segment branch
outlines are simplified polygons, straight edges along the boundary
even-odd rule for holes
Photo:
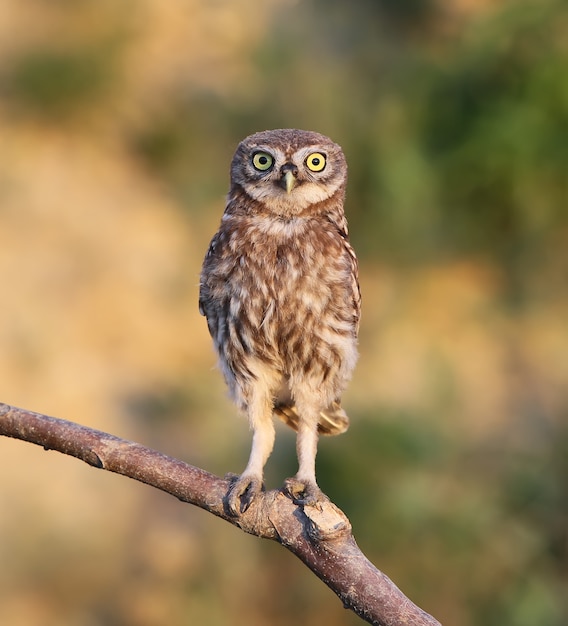
[[[388,577],[372,565],[357,546],[351,532],[351,524],[343,512],[330,501],[314,506],[298,506],[281,489],[264,492],[254,500],[246,512],[237,517],[230,516],[223,500],[230,483],[207,472],[135,443],[78,424],[13,407],[0,402],[0,435],[19,439],[78,458],[94,467],[121,474],[162,490],[185,502],[198,506],[256,536],[277,541],[293,553],[339,596],[344,605],[369,623],[381,626],[440,626],[439,622],[411,602]]]

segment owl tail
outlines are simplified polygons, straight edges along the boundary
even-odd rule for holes
[[[349,428],[349,418],[336,400],[329,407],[320,413],[318,424],[318,432],[323,435],[338,435],[343,433]],[[275,405],[274,412],[283,422],[292,428],[297,431],[300,417],[294,404],[282,403]]]

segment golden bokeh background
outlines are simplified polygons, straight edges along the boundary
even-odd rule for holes
[[[322,440],[318,459],[319,484],[352,520],[357,541],[365,553],[414,600],[445,625],[559,626],[567,622],[568,534],[568,73],[568,11],[560,0],[521,1],[341,0],[168,0],[5,0],[0,20],[0,400],[128,437],[220,475],[244,468],[251,440],[246,424],[228,401],[197,299],[200,263],[222,213],[231,156],[240,138],[264,128],[299,127],[326,133],[344,147],[350,168],[347,207],[352,239],[360,258],[363,305],[359,366],[344,401],[353,422],[346,436]],[[21,442],[2,439],[0,451],[0,623],[16,626],[90,626],[359,624],[330,591],[287,552],[145,486]],[[268,488],[295,472],[294,435],[279,426],[276,449],[267,469]]]

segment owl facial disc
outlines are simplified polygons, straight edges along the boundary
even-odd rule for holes
[[[231,181],[232,189],[239,187],[249,199],[260,202],[267,211],[280,217],[290,217],[302,214],[309,215],[311,206],[318,211],[327,209],[322,203],[332,198],[336,193],[339,201],[343,201],[347,172],[347,168],[342,150],[328,138],[317,133],[292,129],[282,129],[256,133],[244,139],[237,148],[231,166]]]

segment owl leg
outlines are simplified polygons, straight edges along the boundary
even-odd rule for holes
[[[263,489],[263,473],[264,467],[273,449],[275,436],[275,431],[272,419],[272,402],[269,394],[255,392],[248,405],[247,411],[251,427],[253,431],[253,437],[251,451],[248,463],[241,476],[233,481],[227,495],[227,503],[230,513],[236,516],[246,511],[254,498]]]
[[[288,492],[296,502],[306,505],[312,505],[327,498],[320,489],[316,482],[315,463],[318,439],[318,413],[312,411],[300,413],[300,420],[297,433],[296,445],[299,467],[297,474],[285,481],[285,486]],[[306,419],[308,415],[313,415],[312,419]],[[298,404],[299,412],[302,407]]]

